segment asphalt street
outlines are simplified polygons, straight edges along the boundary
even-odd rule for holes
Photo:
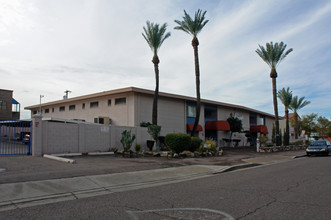
[[[292,160],[285,160],[270,164],[243,169],[239,169],[229,172],[215,174],[211,176],[174,183],[137,189],[124,190],[120,192],[115,192],[105,195],[35,206],[0,212],[0,219],[125,219],[323,219],[330,219],[331,213],[331,157],[305,157]]]

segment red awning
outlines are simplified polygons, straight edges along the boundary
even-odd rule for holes
[[[250,131],[253,133],[259,133],[257,132],[264,134],[268,134],[268,130],[266,126],[264,125],[253,125],[255,126],[250,126]]]
[[[205,125],[205,129],[208,130],[219,130],[228,131],[230,130],[230,126],[228,122],[226,121],[222,121],[218,120],[220,121],[207,121]]]
[[[187,131],[192,131],[193,129],[194,124],[187,124],[186,129],[187,127]],[[198,125],[197,127],[197,131],[202,131],[203,130],[201,125]]]

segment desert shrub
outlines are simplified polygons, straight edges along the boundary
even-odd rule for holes
[[[169,149],[175,153],[179,153],[178,154],[187,149],[188,149],[191,143],[191,139],[190,135],[181,133],[170,133],[165,136],[165,143]]]
[[[202,140],[198,137],[191,137],[191,142],[190,146],[188,150],[192,152],[196,151],[197,150],[198,150],[202,143]]]
[[[158,137],[160,133],[161,129],[161,126],[155,125],[150,125],[146,128],[148,129],[147,131],[153,139],[153,140],[157,142],[158,141]]]
[[[259,136],[258,138],[260,142],[261,146],[266,146],[267,140],[268,142],[268,137],[266,136]]]
[[[215,153],[217,149],[216,150],[217,146],[216,141],[213,140],[213,139],[209,139],[205,141],[205,143],[207,147],[207,152],[213,152]]]
[[[124,151],[129,151],[131,148],[132,144],[134,141],[136,137],[135,134],[131,134],[131,129],[130,131],[126,130],[125,129],[122,133],[121,143],[122,143]]]
[[[141,145],[140,144],[136,144],[135,149],[136,152],[139,152],[141,149]]]

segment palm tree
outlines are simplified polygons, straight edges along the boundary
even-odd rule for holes
[[[259,45],[259,49],[256,50],[256,52],[262,59],[264,61],[268,64],[271,69],[270,76],[272,79],[273,104],[274,105],[275,119],[276,140],[276,144],[277,146],[280,144],[279,127],[278,109],[277,102],[277,96],[276,81],[277,75],[276,68],[279,64],[289,53],[293,51],[293,49],[292,48],[285,51],[287,45],[282,42],[273,44],[273,42],[269,42],[271,43],[266,43],[266,48],[262,47],[264,46]]]
[[[157,125],[157,112],[159,85],[159,70],[158,65],[160,61],[159,60],[157,53],[159,49],[164,41],[166,39],[171,36],[170,32],[166,33],[166,29],[167,25],[165,22],[162,26],[159,26],[159,24],[155,24],[148,21],[146,23],[147,27],[143,27],[144,33],[142,33],[143,36],[147,42],[154,54],[152,61],[154,65],[156,84],[154,95],[153,103],[152,118],[152,124]]]
[[[279,99],[280,99],[283,104],[285,108],[286,127],[285,135],[285,140],[284,145],[287,146],[289,145],[289,110],[288,110],[292,100],[292,90],[291,92],[289,86],[286,90],[284,87],[281,91],[280,89],[277,94]]]
[[[305,97],[298,98],[298,96],[294,96],[292,99],[291,103],[289,107],[294,113],[294,121],[295,137],[297,140],[298,136],[298,116],[297,111],[309,104],[310,104],[310,101],[305,100],[304,101]]]
[[[196,88],[197,103],[196,110],[196,114],[195,121],[191,134],[192,137],[196,131],[199,122],[200,114],[201,103],[200,102],[200,72],[199,67],[198,48],[199,42],[197,36],[208,22],[210,20],[205,20],[205,17],[206,11],[203,12],[199,9],[195,14],[194,20],[187,14],[185,10],[184,11],[183,21],[175,20],[175,22],[179,25],[174,28],[174,29],[179,30],[181,30],[189,34],[193,37],[192,41],[192,45],[194,50],[195,68]]]

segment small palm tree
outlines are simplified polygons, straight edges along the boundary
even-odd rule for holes
[[[159,85],[159,70],[158,65],[160,61],[159,60],[157,53],[159,49],[164,41],[166,39],[171,36],[170,32],[166,33],[166,29],[167,25],[165,22],[163,25],[159,26],[159,24],[155,24],[148,21],[146,23],[146,27],[143,27],[144,33],[142,33],[143,36],[147,42],[154,54],[152,61],[154,65],[156,84],[154,95],[153,103],[152,118],[152,124],[157,125],[157,112]]]
[[[179,30],[181,30],[189,34],[193,37],[192,41],[192,45],[194,50],[195,68],[196,85],[197,105],[195,121],[191,134],[192,137],[196,131],[199,122],[200,116],[200,110],[201,106],[200,99],[200,72],[199,67],[198,48],[199,42],[197,36],[208,22],[210,20],[205,20],[205,17],[206,11],[203,12],[199,9],[195,14],[194,20],[187,14],[185,10],[184,11],[183,21],[175,20],[175,22],[179,25],[174,28],[174,29]]]
[[[276,68],[279,64],[289,53],[293,51],[293,49],[292,48],[286,51],[285,50],[287,45],[282,42],[273,44],[273,42],[269,42],[271,43],[266,43],[266,48],[262,47],[264,46],[259,45],[259,49],[256,50],[256,52],[262,59],[264,61],[268,64],[271,69],[270,76],[272,79],[273,104],[274,105],[275,119],[276,141],[276,145],[280,145],[279,126],[278,110],[277,101],[277,94],[276,81],[277,75]]]
[[[298,98],[298,96],[294,96],[292,99],[291,103],[289,107],[294,113],[294,121],[295,137],[297,140],[298,136],[298,132],[299,134],[298,127],[298,116],[297,111],[301,109],[307,105],[310,104],[310,101],[305,100],[304,101],[305,97]]]
[[[286,90],[284,87],[281,91],[280,89],[277,94],[279,99],[280,99],[283,104],[285,108],[286,127],[286,130],[284,135],[285,137],[284,145],[287,146],[289,145],[289,110],[288,110],[292,100],[292,90],[291,92],[289,86]]]

